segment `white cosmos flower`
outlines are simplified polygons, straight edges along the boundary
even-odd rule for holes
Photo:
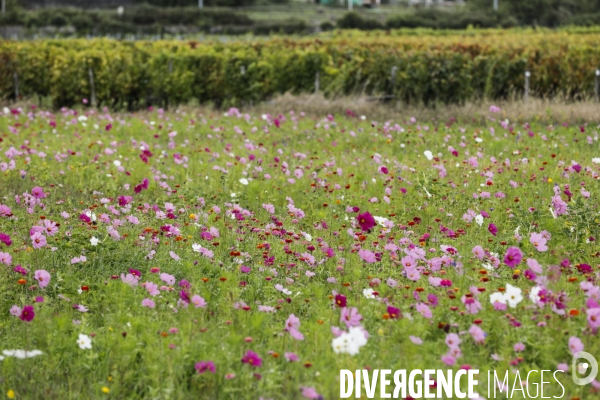
[[[117,160],[115,160],[114,159],[113,164],[117,167],[121,166],[121,161]]]
[[[479,214],[480,215],[478,215],[474,218],[476,223],[480,226],[482,226],[484,219],[484,217],[483,216]]]
[[[248,179],[244,178],[240,178],[242,179],[239,179],[239,182],[244,185],[248,185],[249,183]]]
[[[433,159],[433,154],[430,150],[426,150],[425,152],[424,150],[424,154],[426,158],[430,161]]]
[[[592,158],[592,163],[596,164],[600,164],[600,157],[594,157],[596,158]]]
[[[20,359],[30,358],[38,356],[43,354],[43,352],[39,350],[29,350],[31,351],[17,349],[19,350],[4,350],[2,353],[7,357],[14,357]],[[2,359],[4,358],[3,356]]]
[[[506,299],[503,293],[497,292],[490,294],[490,300],[491,304],[493,304],[497,302],[502,304],[506,304]]]
[[[83,334],[79,334],[79,336],[77,342],[77,343],[81,349],[90,349],[92,348],[92,344],[91,339],[88,335]]]
[[[534,303],[537,304],[539,303],[541,299],[539,295],[539,293],[542,289],[543,288],[539,286],[535,286],[535,287],[531,289],[529,296],[530,300]]]
[[[388,220],[387,218],[383,217],[374,216],[373,218],[377,221],[377,223],[384,227],[386,226],[385,224]]]
[[[475,138],[475,141],[478,143],[482,143],[483,141],[483,139],[479,137]]]
[[[333,339],[332,344],[333,349],[336,354],[348,354],[353,356],[359,353],[360,348],[367,344],[367,339],[361,327],[351,327],[347,333],[345,332],[336,338]]]
[[[371,288],[368,288],[363,290],[363,294],[366,298],[370,299],[374,299],[377,297],[373,294],[374,292],[375,291]]]
[[[489,271],[493,271],[494,269],[494,267],[489,263],[484,263],[483,265],[482,263],[483,268],[484,268]]]
[[[310,242],[311,240],[312,242],[312,236],[309,234],[305,232],[301,231],[302,235],[304,236],[306,240]]]
[[[506,290],[504,294],[507,303],[511,308],[515,308],[523,299],[522,291],[520,288],[507,284],[506,286]]]
[[[80,122],[87,121],[88,118],[84,115],[80,115],[78,118],[78,119]]]
[[[93,246],[97,246],[100,241],[96,237],[92,237],[90,240],[91,245]]]

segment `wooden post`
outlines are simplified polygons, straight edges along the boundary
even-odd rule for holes
[[[94,76],[93,71],[91,65],[88,69],[89,79],[90,85],[91,97],[90,102],[92,107],[96,107],[96,98],[95,89]]]
[[[320,74],[318,70],[315,75],[315,93],[316,95],[319,91],[320,83]]]
[[[527,71],[525,73],[525,91],[524,98],[525,102],[527,102],[529,97],[530,76],[530,72],[528,71]]]
[[[18,75],[16,71],[13,74],[14,81],[14,85],[15,101],[18,101],[19,97],[19,86]]]
[[[595,72],[595,101],[599,103],[600,95],[599,81],[600,77],[600,71],[598,68]]]
[[[391,95],[395,95],[395,90],[396,76],[398,68],[397,66],[393,66],[391,70]]]

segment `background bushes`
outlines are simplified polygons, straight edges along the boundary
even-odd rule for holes
[[[394,95],[405,102],[422,104],[457,103],[483,98],[497,99],[522,95],[525,69],[531,70],[531,94],[543,97],[561,96],[571,99],[593,96],[594,70],[600,65],[599,30],[579,28],[554,32],[542,30],[470,30],[461,32],[421,30],[359,33],[351,31],[314,39],[272,39],[265,41],[240,41],[221,43],[171,41],[61,40],[18,42],[0,41],[0,98],[14,99],[14,72],[18,75],[20,96],[50,98],[57,107],[78,104],[84,98],[91,98],[89,68],[93,70],[98,104],[113,107],[138,108],[148,104],[171,105],[193,101],[202,103],[211,102],[224,106],[263,101],[278,93],[309,93],[314,91],[315,74],[319,72],[321,90],[328,96],[361,94],[372,95]],[[396,80],[392,83],[390,71],[397,66]]]

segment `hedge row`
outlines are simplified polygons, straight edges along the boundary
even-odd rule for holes
[[[96,97],[99,105],[137,107],[147,104],[179,104],[193,101],[226,105],[263,101],[278,93],[305,93],[314,91],[315,77],[319,72],[320,89],[328,96],[357,94],[376,95],[392,95],[408,103],[457,103],[480,98],[497,99],[520,94],[524,85],[524,70],[531,71],[531,95],[549,97],[559,95],[572,99],[593,96],[594,72],[600,62],[599,34],[594,30],[582,30],[578,33],[524,30],[506,31],[466,31],[459,35],[397,36],[393,33],[338,32],[332,35],[309,39],[273,39],[262,41],[239,41],[227,43],[187,42],[178,41],[130,42],[107,40],[68,40],[17,42],[0,41],[0,97],[10,98],[15,96],[15,72],[18,79],[19,95],[23,97],[50,97],[56,106],[70,106],[91,95],[89,69],[93,72]],[[394,66],[397,72],[393,80],[390,72]]]

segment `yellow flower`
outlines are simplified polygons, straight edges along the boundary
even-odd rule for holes
[[[108,381],[111,382],[113,381],[113,377],[112,376],[108,376]]]
[[[7,397],[10,399],[14,399],[15,397],[15,392],[11,389],[9,389],[7,393]]]
[[[108,394],[110,391],[111,390],[107,387],[103,387],[102,390],[103,393]]]
[[[548,178],[547,182],[550,183],[554,182],[553,181],[552,178]]]
[[[189,215],[190,220],[191,219],[195,219],[196,217],[196,215],[192,213],[192,214]]]

